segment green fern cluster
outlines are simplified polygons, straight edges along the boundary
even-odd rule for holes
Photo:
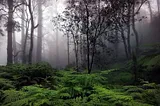
[[[2,90],[6,90],[12,88],[14,88],[13,83],[13,82],[7,79],[1,78],[0,79],[0,89]]]
[[[82,97],[90,95],[92,92],[94,85],[100,85],[102,81],[103,79],[104,81],[104,78],[98,74],[90,74],[92,75],[86,74],[74,74],[71,72],[60,72],[60,71],[56,73],[57,77],[56,76],[57,86],[57,90],[58,88],[60,92],[60,96],[63,98],[71,98]]]
[[[2,67],[0,67],[0,106],[146,106],[159,105],[159,91],[157,85],[154,83],[145,84],[140,86],[126,86],[122,87],[122,85],[130,79],[131,79],[129,72],[118,70],[108,70],[97,73],[91,74],[79,73],[72,71],[66,71],[62,70],[53,72],[53,69],[45,63],[34,64],[29,66],[27,65],[17,65]],[[113,76],[117,76],[114,79]],[[115,82],[112,86],[112,82]],[[127,75],[127,77],[124,76]]]
[[[159,99],[160,95],[160,90],[158,86],[159,85],[157,85],[154,83],[147,83],[149,84],[144,84],[141,86],[127,86],[123,87],[123,90],[128,94],[132,96],[134,100],[136,100],[147,103],[152,105],[156,105],[159,106],[160,104],[159,102],[160,98]]]
[[[44,104],[48,105],[47,104],[51,106],[53,100],[55,100],[57,95],[57,91],[53,90],[45,89],[38,86],[25,86],[27,87],[23,87],[21,90],[17,91],[13,89],[9,90],[6,90],[2,93],[4,93],[3,98],[4,98],[4,102],[3,102],[2,106],[43,106]]]

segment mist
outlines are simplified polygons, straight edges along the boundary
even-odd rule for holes
[[[160,106],[160,0],[0,0],[0,106]]]
[[[41,36],[42,42],[41,58],[40,61],[42,61],[49,62],[53,67],[58,68],[63,68],[67,66],[72,64],[75,65],[76,63],[76,55],[74,39],[73,34],[65,29],[64,30],[64,25],[68,23],[70,20],[65,19],[65,11],[69,11],[67,9],[68,4],[66,0],[57,1],[55,0],[51,0],[47,2],[42,1],[42,18],[42,29],[41,27],[42,32]],[[139,11],[139,12],[135,17],[135,29],[137,30],[139,38],[139,46],[140,48],[148,44],[151,44],[158,43],[160,39],[159,38],[159,30],[158,25],[159,19],[157,3],[155,0],[150,0],[150,8],[147,2],[143,4]],[[119,61],[119,59],[126,60],[124,44],[123,45],[123,40],[120,35],[116,35],[118,36],[117,47],[115,48],[116,44],[111,41],[109,37],[106,39],[102,37],[100,38],[105,39],[103,43],[106,45],[106,48],[110,49],[107,54],[103,54],[106,55],[106,62],[102,60],[105,64],[109,64],[114,62],[115,61]],[[15,21],[18,23],[14,33],[15,37],[15,41],[17,46],[17,52],[22,50],[21,49],[23,44],[22,39],[23,39],[22,32],[24,36],[25,34],[25,28],[23,32],[22,25],[22,21],[24,23],[22,19],[22,9],[21,11],[22,6],[20,6],[15,12],[13,15]],[[5,23],[3,22],[2,21],[1,27],[3,31],[3,36],[1,36],[1,44],[0,48],[1,51],[0,64],[5,65],[7,64],[7,35],[6,28],[4,27]],[[39,37],[38,30],[38,26],[34,31],[34,43],[33,48],[32,59],[33,63],[36,63],[37,47],[37,41]],[[130,26],[130,45],[132,49],[132,52],[136,47],[136,39],[134,33],[134,32]],[[35,6],[35,10],[33,11],[34,23],[38,25],[38,10],[37,3],[33,1],[33,6]],[[22,63],[22,53],[18,53],[17,59],[18,57],[18,61],[14,63]],[[81,62],[86,60],[81,59],[81,53],[78,53],[79,63],[80,64],[80,68],[82,64],[85,64]],[[70,41],[69,42],[69,57],[67,52],[68,48],[67,39],[67,33],[70,34],[69,36]],[[113,31],[112,30],[108,36],[112,36],[114,40],[115,35]],[[26,19],[28,16],[26,15],[30,12],[25,8],[24,8],[26,13],[24,13]],[[26,53],[29,52],[29,45],[25,55],[30,55]],[[127,32],[124,32],[124,36],[127,37]],[[6,14],[4,10],[0,12]],[[70,63],[68,63],[68,58],[69,58],[70,58]],[[117,55],[117,59],[115,59],[115,55]],[[66,21],[64,23],[63,17]],[[29,44],[29,40],[27,44],[28,46]],[[2,8],[4,8],[3,5]],[[120,34],[120,32],[117,33]],[[79,49],[76,50],[79,51]],[[118,54],[115,53],[118,52]],[[27,24],[23,25],[24,26]],[[109,56],[110,58],[107,57]]]

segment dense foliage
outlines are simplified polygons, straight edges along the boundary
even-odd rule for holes
[[[127,68],[113,69],[97,72],[92,73],[94,74],[86,74],[86,72],[77,73],[77,72],[71,69],[61,70],[53,70],[49,64],[45,63],[37,63],[39,64],[27,65],[19,64],[7,66],[1,66],[0,69],[0,105],[3,106],[62,106],[154,106],[152,105],[159,106],[160,104],[159,102],[160,98],[160,86],[153,82],[144,81],[144,79],[140,81],[138,85],[133,85],[134,80],[133,79],[132,71],[127,71]],[[138,61],[142,62],[142,58]]]

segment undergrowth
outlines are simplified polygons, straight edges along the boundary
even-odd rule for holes
[[[107,70],[90,74],[82,73],[78,73],[73,70],[66,70],[68,71],[60,70],[53,70],[49,64],[45,63],[37,63],[39,64],[27,65],[23,65],[21,64],[8,66],[4,67],[0,67],[0,105],[3,106],[159,106],[160,104],[159,99],[160,101],[160,88],[158,84],[154,83],[148,83],[136,85],[136,86],[132,84],[133,78],[129,70],[128,72],[124,69],[117,69]]]

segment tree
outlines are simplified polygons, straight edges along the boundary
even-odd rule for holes
[[[20,1],[18,0],[13,1],[15,0],[3,0],[3,3],[1,4],[6,5],[5,8],[9,7],[8,8],[8,14],[7,29],[7,64],[12,64],[13,62],[13,38],[14,28],[16,23],[15,23],[13,15],[15,11],[16,11],[18,7],[19,7],[24,3],[20,3]],[[4,8],[3,10],[5,10]]]
[[[14,63],[17,63],[18,61],[17,57],[17,53],[16,40],[15,31],[13,31],[13,55]]]
[[[72,18],[67,16],[67,13],[70,11],[65,11],[63,12],[64,16],[60,15],[57,17],[54,18],[60,18],[58,19],[53,19],[52,23],[53,22],[56,26],[57,22],[54,21],[60,21],[59,25],[60,23],[58,30],[59,29],[62,33],[63,31],[63,34],[67,37],[66,41],[67,39],[67,55],[68,67],[70,64],[70,42],[71,36],[70,38],[71,26],[72,26],[71,23],[72,21],[71,20],[73,17]],[[61,22],[63,24],[60,24]]]
[[[135,35],[136,41],[136,54],[140,53],[139,52],[139,36],[135,26],[135,14],[138,14],[136,13],[135,12],[136,1],[134,0],[133,0],[132,11],[132,22],[131,20],[132,24],[132,29]]]
[[[7,47],[7,64],[12,64],[13,63],[13,59],[12,54],[13,56],[12,51],[13,51],[12,46],[12,40],[13,26],[13,10],[14,12],[13,7],[13,0],[8,0],[8,8],[9,6],[8,16],[7,31],[8,35],[7,38],[8,36]]]
[[[5,9],[5,5],[3,5],[4,3],[3,2],[5,1],[1,0],[0,3],[0,25],[1,23],[0,28],[0,36],[4,36],[4,31],[2,27],[6,22],[7,20],[6,14],[4,10],[5,10],[4,7]]]
[[[30,60],[28,60],[29,64],[32,64],[32,56],[33,52],[34,38],[34,31],[36,27],[37,29],[38,25],[39,24],[35,25],[34,20],[32,6],[32,1],[30,0],[28,0],[28,5],[27,3],[29,14],[30,14],[31,22],[30,35],[30,46],[28,59]]]
[[[26,63],[26,42],[28,34],[27,36],[25,33],[25,5],[22,5],[22,9],[21,18],[21,41],[22,55],[22,63]],[[26,32],[28,32],[28,29],[27,31],[28,27],[28,25],[27,27],[28,22],[26,24]],[[20,1],[24,4],[26,2],[23,0]],[[27,21],[29,21],[27,20],[26,20]]]
[[[136,55],[140,54],[139,53],[139,35],[136,29],[135,24],[135,17],[139,12],[139,11],[142,6],[147,0],[140,0],[142,1],[137,0],[133,0],[132,9],[132,29],[135,35],[136,42],[136,46],[135,51],[136,49]],[[136,7],[136,6],[137,6],[138,7]],[[137,11],[136,9],[137,8]]]
[[[37,43],[37,54],[36,57],[37,55],[36,60],[38,62],[40,62],[42,57],[42,0],[38,0],[38,30]]]
[[[157,1],[157,6],[159,15],[160,13],[160,1],[158,0]]]
[[[150,1],[148,0],[147,3],[148,3],[148,7],[150,14],[150,19],[152,23],[153,18],[153,14]]]
[[[68,66],[69,64],[69,53],[70,55],[69,51],[70,53],[69,48],[70,43],[69,40],[70,42],[69,38],[71,37],[73,41],[74,50],[75,58],[75,67],[76,71],[79,71],[79,58],[80,58],[79,54],[80,54],[79,50],[80,38],[81,34],[80,32],[81,28],[80,19],[79,19],[77,11],[74,11],[74,9],[69,11],[64,11],[64,13],[65,17],[63,18],[62,16],[58,17],[62,19],[59,19],[63,21],[63,24],[61,26],[61,32],[62,30],[67,37],[67,44],[68,52],[67,50],[68,56]]]
[[[126,57],[128,57],[128,59],[131,59],[132,54],[131,56],[131,54],[132,50],[130,41],[131,39],[131,31],[133,31],[133,32],[135,36],[136,42],[136,47],[135,47],[137,55],[139,51],[139,37],[138,33],[136,29],[135,22],[137,21],[135,21],[136,19],[135,18],[142,6],[146,1],[147,0],[127,0],[123,2],[123,4],[120,3],[119,5],[121,5],[119,9],[121,10],[118,15],[116,21],[117,19],[116,23],[118,23],[120,27],[122,33],[121,33],[125,49]],[[124,34],[123,29],[124,26],[126,26],[127,30],[127,39],[126,37],[127,43],[125,42],[125,38],[123,34]],[[127,46],[127,50],[126,48]],[[132,30],[131,29],[132,27]]]
[[[99,42],[101,38],[101,36],[106,37],[107,40],[112,43],[115,43],[115,48],[117,48],[118,42],[118,38],[119,32],[120,32],[124,45],[126,56],[130,60],[132,56],[131,37],[131,33],[133,30],[136,40],[136,50],[138,54],[139,46],[139,40],[138,33],[135,26],[135,17],[138,13],[141,7],[144,3],[146,0],[96,0],[92,1],[82,0],[83,1],[75,0],[69,0],[68,10],[73,10],[78,12],[75,13],[78,13],[77,17],[79,18],[81,25],[81,29],[80,33],[84,36],[85,46],[83,49],[86,50],[87,64],[88,74],[89,72],[90,74],[94,64],[95,54],[100,50],[99,47],[99,43],[103,42]],[[127,33],[127,36],[125,36],[125,33]]]
[[[77,11],[78,15],[77,17],[79,18],[81,25],[81,29],[80,33],[82,33],[85,39],[85,45],[84,49],[86,49],[87,65],[88,73],[90,74],[93,67],[94,59],[96,51],[97,40],[98,40],[100,36],[104,35],[107,31],[107,29],[111,24],[112,21],[108,19],[111,18],[111,15],[107,16],[109,15],[103,15],[103,12],[109,12],[111,14],[111,12],[107,11],[105,11],[105,7],[102,5],[100,0],[92,1],[88,1],[84,0],[82,1],[73,1],[68,3],[70,3],[69,10],[73,10]],[[104,10],[102,13],[102,9]]]
[[[133,67],[134,81],[135,85],[136,84],[138,80],[138,75],[137,77],[138,70],[138,66],[137,57],[135,53],[133,51],[132,56]]]

